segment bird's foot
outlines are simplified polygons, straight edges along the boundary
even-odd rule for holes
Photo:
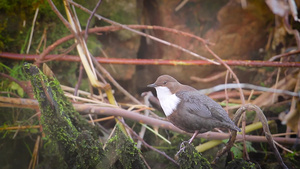
[[[186,144],[190,144],[190,141],[183,141],[180,146],[180,149],[184,148],[186,145]]]
[[[183,141],[180,145],[180,149],[176,154],[175,156],[178,157],[178,156],[182,151],[183,153],[186,146],[186,144],[190,144],[190,140],[188,141]]]

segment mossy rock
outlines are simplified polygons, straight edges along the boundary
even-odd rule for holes
[[[205,158],[199,153],[195,150],[194,146],[187,144],[178,155],[179,157],[178,161],[181,169],[211,169],[211,166],[207,159]]]
[[[108,160],[109,158],[110,167],[108,168],[117,169],[137,169],[135,168],[142,169],[146,169],[146,167],[142,159],[140,158],[139,151],[135,146],[134,142],[129,138],[127,137],[117,128],[114,136],[108,141],[106,149],[106,153]]]

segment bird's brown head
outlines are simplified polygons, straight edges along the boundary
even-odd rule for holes
[[[174,78],[168,75],[162,75],[158,77],[156,81],[152,84],[147,85],[147,87],[166,87],[172,92],[170,93],[174,93],[180,88],[181,84]]]

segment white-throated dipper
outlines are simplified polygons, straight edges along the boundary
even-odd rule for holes
[[[181,84],[174,78],[168,75],[162,75],[157,78],[154,84],[147,85],[147,87],[154,87],[157,92],[157,96],[164,112],[170,122],[177,127],[185,131],[191,133],[195,133],[189,141],[191,143],[198,133],[203,133],[211,130],[215,128],[225,128],[238,131],[241,131],[232,121],[229,117],[226,111],[217,103],[206,95],[200,93],[194,88],[190,86]]]

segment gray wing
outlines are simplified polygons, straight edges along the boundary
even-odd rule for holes
[[[211,112],[210,111],[206,105],[201,103],[202,102],[196,102],[192,101],[189,99],[188,101],[184,101],[186,102],[182,105],[185,110],[189,113],[194,115],[199,116],[203,118],[211,118],[212,116]]]
[[[219,104],[220,107],[215,107],[211,108],[212,116],[219,120],[219,121],[232,123],[232,122],[227,113]]]
[[[196,91],[190,91],[188,92],[180,92],[176,95],[181,99],[184,100],[184,104],[180,105],[189,113],[198,116],[202,118],[206,118],[211,119],[211,118],[216,119],[220,121],[227,121],[226,119],[227,115],[226,111],[217,103],[207,96],[199,93]],[[189,97],[184,97],[188,94]]]

